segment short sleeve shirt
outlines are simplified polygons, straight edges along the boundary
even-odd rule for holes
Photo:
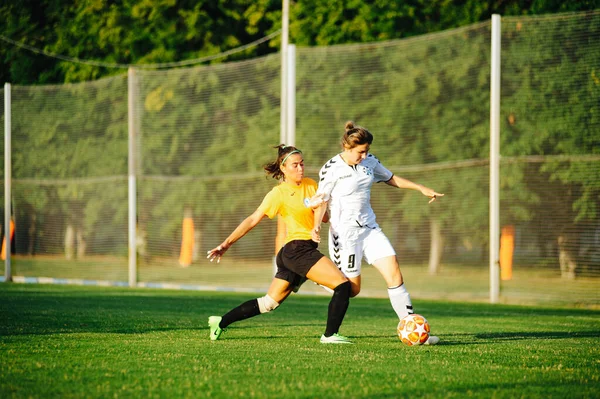
[[[383,166],[375,156],[370,153],[359,165],[349,166],[342,158],[340,153],[327,162],[321,169],[318,193],[329,196],[330,225],[337,230],[347,227],[356,227],[367,226],[373,228],[378,227],[375,214],[370,203],[370,194],[373,183],[390,180],[394,174]]]
[[[307,178],[303,178],[300,185],[296,185],[285,182],[281,183],[272,189],[264,198],[259,208],[267,216],[272,219],[279,214],[283,219],[285,223],[287,232],[285,243],[295,240],[307,240],[311,239],[311,231],[314,225],[314,211],[304,203],[309,199],[316,194],[317,184],[313,179]]]

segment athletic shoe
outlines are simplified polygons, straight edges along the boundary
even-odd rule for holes
[[[435,345],[439,343],[440,342],[440,338],[436,336],[430,335],[428,339],[424,344],[425,345]]]
[[[323,334],[320,339],[320,342],[326,344],[352,344],[353,342],[348,339],[349,338],[343,336],[336,333],[329,337],[325,337]]]
[[[221,329],[219,325],[223,317],[219,316],[210,316],[208,320],[208,325],[210,328],[210,340],[213,341],[218,340],[220,336],[225,330],[226,329]]]

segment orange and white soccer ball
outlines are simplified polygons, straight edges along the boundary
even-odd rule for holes
[[[428,340],[430,332],[430,326],[426,319],[422,315],[416,314],[410,314],[399,321],[397,332],[400,339],[403,343],[409,346],[415,346],[424,344]]]

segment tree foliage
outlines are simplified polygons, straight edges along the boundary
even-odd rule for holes
[[[281,28],[281,1],[265,0],[155,0],[110,1],[106,0],[79,0],[72,2],[49,0],[25,0],[16,2],[5,2],[0,5],[0,33],[15,41],[52,53],[70,57],[107,63],[134,64],[152,64],[193,59],[215,54],[247,44]],[[290,3],[290,42],[302,46],[327,45],[368,42],[402,38],[454,28],[486,20],[494,13],[509,16],[574,11],[592,10],[600,7],[599,0],[510,0],[501,2],[470,0],[385,0],[371,1],[349,0],[304,0]],[[59,60],[25,50],[4,41],[0,49],[0,81],[16,84],[41,84],[84,81],[121,73],[122,70]],[[266,44],[214,61],[219,62],[249,58],[278,51],[280,41],[276,39]]]

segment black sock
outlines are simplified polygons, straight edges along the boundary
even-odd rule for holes
[[[332,298],[329,304],[328,315],[326,330],[324,335],[328,337],[338,332],[348,307],[351,290],[351,285],[349,281],[346,281],[335,288]]]
[[[235,308],[231,310],[223,316],[221,321],[219,325],[220,328],[225,328],[232,323],[250,318],[260,314],[260,311],[257,299],[253,299],[243,303]]]

